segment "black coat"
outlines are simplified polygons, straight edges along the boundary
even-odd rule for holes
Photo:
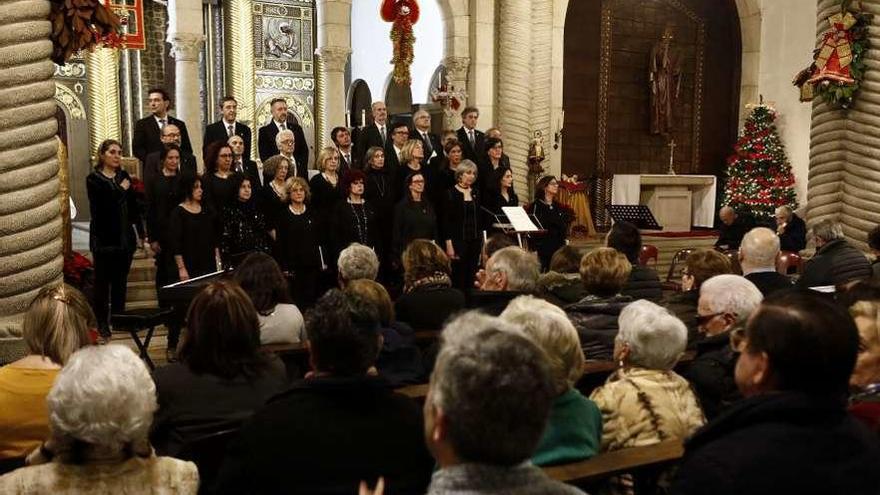
[[[468,209],[465,201],[464,194],[454,186],[446,192],[441,210],[440,232],[442,241],[441,246],[445,246],[445,240],[451,240],[456,250],[460,251],[462,242],[480,239],[482,212],[480,208],[480,200],[478,192],[472,188],[471,191],[473,208]],[[470,236],[466,236],[465,221],[468,215],[472,215],[472,219],[467,219],[475,224],[475,232]]]
[[[732,250],[739,249],[740,245],[745,234],[754,227],[754,223],[745,215],[739,215],[732,224],[728,226],[722,222],[719,225],[719,237],[715,244],[716,247],[723,249]]]
[[[710,420],[717,416],[722,411],[741,398],[734,379],[734,372],[738,355],[730,348],[729,332],[705,338],[696,343],[697,353],[695,358],[690,364],[684,377],[690,382],[699,400],[705,415]]]
[[[758,272],[745,275],[745,278],[752,282],[761,292],[765,297],[780,290],[790,289],[793,285],[790,278],[775,271],[770,272]]]
[[[252,191],[258,190],[261,186],[259,168],[258,170],[257,164],[245,155],[240,165],[233,161],[232,170],[245,176],[250,179]]]
[[[230,447],[220,472],[217,485],[219,494],[277,494],[294,492],[315,495],[356,493],[360,480],[368,480],[372,485],[379,476],[384,476],[387,494],[404,494],[425,493],[434,463],[425,446],[422,413],[417,403],[392,391],[384,380],[364,377],[338,378],[305,379],[271,400],[243,427],[239,437]]]
[[[203,156],[205,156],[207,148],[210,144],[218,141],[226,143],[229,138],[225,122],[221,120],[206,126],[203,141]],[[252,134],[251,129],[247,126],[237,121],[235,121],[234,134],[240,136],[244,142],[244,156],[249,159],[251,154]]]
[[[880,492],[880,448],[875,437],[845,411],[843,404],[790,392],[755,396],[740,402],[698,431],[685,445],[685,455],[670,493],[677,495],[777,495],[782,494],[815,495],[843,494],[850,495],[875,495]]]
[[[386,137],[384,141],[375,122],[364,128],[359,132],[355,141],[354,152],[359,162],[366,164],[365,153],[372,147],[379,147],[385,149],[386,145],[391,139],[391,134],[390,123],[386,121],[385,125]]]
[[[618,318],[623,308],[633,301],[631,297],[620,295],[608,297],[601,297],[589,295],[582,300],[564,308],[567,314],[578,332],[582,348],[587,359],[611,360],[613,352],[614,340],[618,332]]]
[[[662,305],[682,321],[685,325],[688,331],[688,347],[692,348],[699,339],[698,326],[696,321],[699,296],[699,289],[693,289],[688,291],[677,291],[670,294],[663,299]]]
[[[850,245],[843,239],[835,239],[818,248],[815,255],[806,263],[803,274],[797,283],[797,287],[810,287],[842,284],[855,279],[871,278],[873,272],[870,263],[862,252]]]
[[[136,248],[136,232],[143,238],[144,231],[139,208],[133,188],[123,189],[120,184],[127,179],[131,184],[131,178],[125,170],[119,169],[113,179],[109,178],[95,168],[86,178],[86,186],[91,216],[89,238],[90,252],[95,253],[118,253],[133,252]]]
[[[397,204],[394,211],[394,223],[392,248],[396,260],[413,239],[426,239],[434,241],[438,240],[438,230],[436,214],[430,203],[425,199],[417,203],[406,198]]]
[[[662,286],[658,276],[655,270],[649,267],[640,265],[636,263],[632,265],[632,270],[629,277],[622,290],[622,294],[632,297],[634,300],[641,299],[645,299],[653,301],[659,301],[662,297]]]
[[[464,127],[460,127],[457,131],[457,138],[462,147],[463,158],[471,160],[477,165],[480,161],[480,157],[484,154],[485,146],[485,134],[481,131],[474,129],[474,146],[472,146]]]
[[[134,126],[132,146],[132,154],[144,164],[148,155],[153,152],[160,152],[164,146],[160,138],[160,129],[157,121],[154,115],[151,114],[146,117],[137,121]],[[184,122],[167,114],[166,119],[166,125],[173,124],[179,128],[181,136],[181,150],[191,155],[193,151],[186,126]]]
[[[416,330],[441,330],[444,324],[449,317],[465,308],[465,296],[463,292],[446,284],[437,283],[421,286],[401,295],[395,303],[395,314],[397,319],[408,324]]]
[[[803,219],[792,213],[790,218],[782,235],[779,236],[780,242],[780,251],[789,251],[797,253],[806,247],[806,225]]]
[[[258,130],[258,154],[261,162],[265,162],[269,158],[279,153],[276,143],[276,137],[279,131],[273,119],[270,122]],[[287,129],[293,130],[295,141],[293,155],[297,162],[298,169],[307,169],[309,165],[309,150],[303,129],[295,120],[289,118],[286,125]],[[308,176],[299,174],[303,177]]]
[[[426,132],[427,140],[422,136],[418,129],[414,128],[410,130],[410,139],[419,139],[422,143],[424,152],[424,159],[422,165],[425,166],[429,164],[432,152],[438,156],[442,156],[444,153],[440,139],[436,134],[430,132]],[[428,147],[427,142],[430,142],[430,152]]]

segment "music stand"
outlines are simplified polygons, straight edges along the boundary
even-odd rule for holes
[[[496,213],[484,208],[484,210],[492,216],[494,220],[492,227],[500,229],[504,234],[508,235],[515,234],[519,247],[526,249],[523,242],[522,235],[525,234],[529,236],[533,234],[541,234],[546,233],[546,229],[544,229],[539,220],[533,215],[529,214],[528,217],[537,228],[538,230],[531,229],[523,230],[518,230],[504,212],[500,213]],[[486,234],[484,230],[484,238]]]
[[[626,221],[632,224],[640,230],[661,230],[664,228],[659,225],[647,205],[609,205],[607,209],[612,219],[616,222]]]

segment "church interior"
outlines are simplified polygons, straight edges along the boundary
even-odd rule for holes
[[[880,493],[880,135],[880,0],[0,0],[0,493],[309,493],[320,494],[513,493]]]

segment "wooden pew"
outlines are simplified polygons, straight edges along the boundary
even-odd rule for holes
[[[259,348],[264,352],[275,354],[281,359],[285,366],[288,380],[295,380],[303,377],[310,368],[309,363],[309,354],[307,346],[304,342],[290,344],[264,344]]]
[[[557,466],[543,467],[544,472],[553,479],[577,486],[581,486],[603,480],[624,473],[634,473],[646,468],[657,468],[679,461],[685,451],[681,439],[673,439],[649,446],[629,448],[600,454],[590,459]]]
[[[414,399],[420,402],[424,402],[428,389],[429,384],[419,384],[415,385],[410,385],[398,388],[396,391],[397,392]]]

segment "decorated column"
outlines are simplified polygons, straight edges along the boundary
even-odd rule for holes
[[[62,229],[58,198],[59,192],[55,110],[52,54],[53,46],[50,40],[51,23],[47,20],[51,4],[44,0],[0,0],[0,282],[0,326],[19,326],[21,314],[41,287],[62,280]]]
[[[319,142],[326,143],[330,141],[329,132],[333,127],[345,125],[346,95],[344,72],[351,51],[350,47],[334,46],[325,46],[317,50],[317,54],[320,58],[323,72],[323,78],[319,78],[323,83],[323,87],[319,88],[321,93],[319,114],[323,115],[325,121],[322,134],[319,138]]]
[[[532,59],[522,47],[532,47],[532,15],[531,2],[527,0],[502,0],[499,11],[498,66],[498,101],[504,103],[497,108],[498,124],[503,133],[505,153],[509,156],[514,175],[515,187],[518,191],[527,191],[527,161],[530,141],[532,137],[531,123],[532,73]]]
[[[469,57],[446,56],[442,62],[446,70],[446,87],[451,91],[457,91],[457,94],[465,96],[459,103],[459,113],[467,104],[467,97],[464,91],[467,87],[467,79],[470,62]],[[461,127],[460,114],[456,112],[445,114],[444,129],[449,129],[454,130]]]
[[[184,121],[190,130],[190,140],[201,171],[203,167],[202,152],[202,123],[200,97],[199,64],[199,55],[205,39],[203,32],[202,2],[198,0],[169,0],[168,6],[169,16],[169,24],[167,40],[171,45],[171,54],[175,60],[175,92],[174,105],[176,117]]]

